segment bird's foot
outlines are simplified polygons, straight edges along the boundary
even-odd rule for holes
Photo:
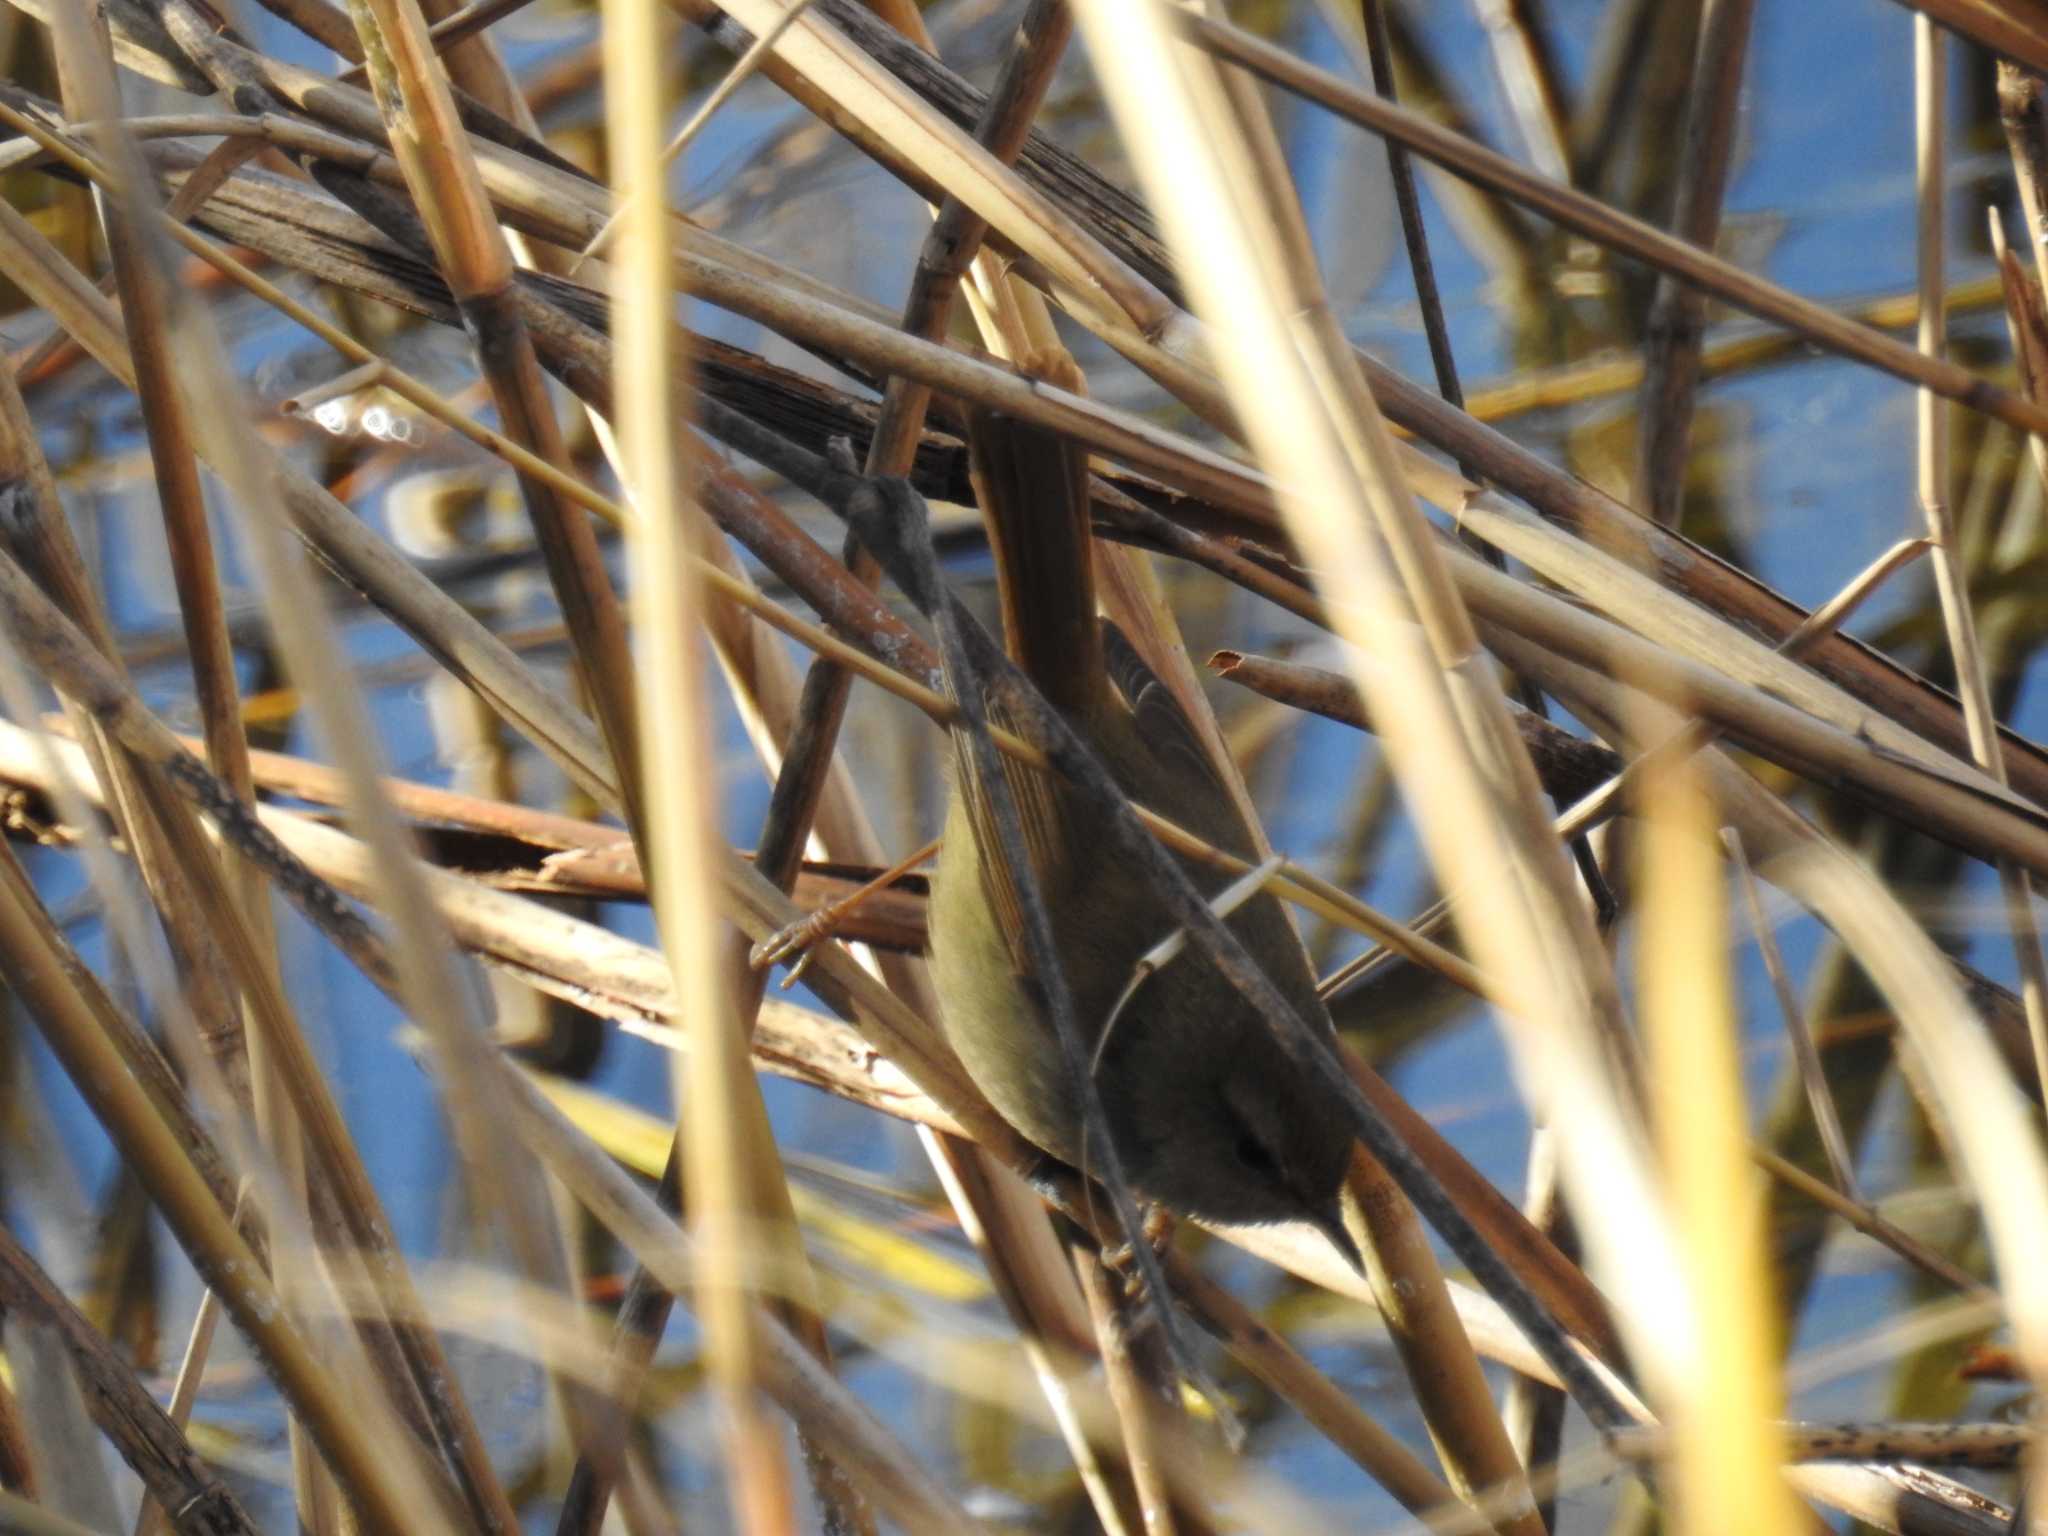
[[[1128,1295],[1136,1299],[1143,1291],[1143,1271],[1132,1243],[1127,1241],[1101,1249],[1100,1260],[1105,1269],[1120,1279]],[[1148,1206],[1141,1222],[1140,1236],[1156,1257],[1162,1257],[1171,1249],[1179,1218],[1163,1205]]]

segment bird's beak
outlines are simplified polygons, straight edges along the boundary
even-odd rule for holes
[[[1362,1278],[1366,1274],[1363,1258],[1356,1242],[1344,1224],[1341,1201],[1334,1198],[1325,1205],[1312,1208],[1308,1216],[1311,1221]]]

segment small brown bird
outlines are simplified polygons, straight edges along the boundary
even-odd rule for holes
[[[1348,1115],[1327,1088],[1294,1065],[1256,1012],[1193,944],[1149,978],[1117,1009],[1140,961],[1176,924],[1141,874],[1114,853],[1106,819],[1055,775],[1004,759],[1088,1054],[1117,1010],[1094,1077],[1124,1171],[1138,1193],[1182,1214],[1240,1223],[1311,1221],[1356,1259],[1339,1216],[1339,1193],[1354,1139]],[[1086,740],[1132,799],[1241,858],[1256,859],[1254,840],[1171,693],[1096,611],[1085,457],[1050,432],[986,415],[971,425],[972,473],[994,549],[1006,644],[1022,669]],[[1016,894],[999,858],[990,813],[971,766],[961,753],[930,904],[931,942],[948,1037],[969,1073],[999,1113],[1042,1150],[1085,1169],[1081,1114],[1053,1027],[1027,989]],[[1276,899],[1260,894],[1227,919],[1233,931],[1311,1028],[1332,1032],[1299,937]],[[1183,863],[1206,895],[1230,883],[1218,870]]]

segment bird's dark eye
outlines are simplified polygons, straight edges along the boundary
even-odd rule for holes
[[[1264,1144],[1251,1135],[1247,1134],[1240,1137],[1236,1144],[1236,1155],[1246,1167],[1261,1172],[1270,1171],[1274,1166],[1273,1159]]]

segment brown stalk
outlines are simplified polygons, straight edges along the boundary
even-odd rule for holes
[[[1467,1505],[1484,1510],[1497,1497],[1492,1528],[1503,1534],[1543,1530],[1524,1473],[1480,1367],[1475,1349],[1453,1307],[1427,1233],[1414,1208],[1385,1170],[1360,1148],[1355,1151],[1346,1189],[1347,1224],[1360,1228],[1367,1275],[1451,1485]]]
[[[38,1496],[38,1478],[17,1395],[7,1383],[0,1383],[0,1487],[34,1501]]]
[[[1909,9],[1962,36],[2038,72],[2048,72],[2048,7],[2039,0],[1900,0]]]
[[[1485,195],[1452,177],[1430,172],[1431,189],[1461,243],[1481,262],[1500,293],[1530,294],[1541,282],[1532,226],[1512,205]],[[1377,13],[1384,22],[1390,73],[1384,82],[1372,62],[1369,32],[1365,49],[1349,46],[1355,74],[1371,79],[1382,95],[1402,99],[1436,120],[1469,135],[1478,136],[1477,118],[1491,116],[1490,105],[1476,105],[1442,66],[1402,8],[1392,6]],[[1342,43],[1352,45],[1349,26],[1351,7],[1338,0],[1318,0],[1319,7]]]
[[[1219,675],[1265,697],[1365,731],[1372,730],[1371,716],[1351,679],[1317,667],[1225,649],[1210,657],[1209,664]],[[1514,720],[1547,795],[1561,803],[1569,804],[1595,789],[1622,770],[1622,760],[1609,749],[1585,741],[1527,711],[1516,710]]]
[[[1231,1293],[1177,1253],[1169,1252],[1162,1259],[1173,1287],[1244,1368],[1289,1402],[1337,1446],[1413,1514],[1430,1518],[1432,1530],[1443,1536],[1454,1530],[1473,1532],[1487,1527],[1458,1504],[1452,1490],[1409,1449],[1361,1410],[1350,1395],[1337,1391],[1282,1338]]]
[[[151,59],[160,72],[165,63],[180,77],[192,70],[236,109],[250,114],[269,110],[273,98],[292,103],[315,117],[350,122],[367,139],[382,142],[376,111],[366,94],[327,75],[288,64],[247,47],[235,32],[219,27],[213,14],[197,0],[144,0],[149,12],[179,52]],[[565,165],[539,138],[465,90],[457,90],[453,98],[462,123],[488,141],[513,148],[557,169]],[[361,47],[346,13],[326,0],[288,0],[293,23],[347,58],[361,57]],[[49,11],[41,0],[27,0],[34,13],[48,19]],[[453,51],[458,57],[487,44],[474,42]],[[135,58],[133,38],[127,60]]]
[[[1495,573],[1477,561],[1465,561],[1466,590],[1475,596],[1475,607],[1489,617],[1489,643],[1502,650],[1510,646],[1517,658],[1533,653],[1526,637],[1544,636],[1541,642],[1554,656],[1570,653],[1586,665],[1603,671],[1615,664],[1619,654],[1632,658],[1628,664],[1646,669],[1640,676],[1666,676],[1659,688],[1685,692],[1715,720],[1723,709],[1709,698],[1720,689],[1720,682],[1703,668],[1676,666],[1668,653],[1656,653],[1620,631],[1608,631],[1608,643],[1593,645],[1590,632],[1578,641],[1568,638],[1580,619],[1551,608],[1538,594],[1496,578]],[[1977,848],[1991,860],[2033,840],[2017,824]],[[1522,618],[1502,624],[1504,613],[1492,603],[1496,597],[1522,610]],[[1737,735],[1744,735],[1774,757],[1779,750],[1737,728]],[[1931,826],[1921,811],[1912,811],[1906,819]],[[1950,803],[1950,808],[1960,812],[1960,803]],[[1935,813],[1936,819],[1946,819],[1946,813]]]
[[[1636,496],[1648,517],[1675,528],[1682,508],[1689,435],[1699,376],[1706,307],[1703,293],[1666,276],[1659,279],[1646,328]],[[1671,232],[1683,242],[1711,252],[1716,242],[1732,153],[1736,116],[1755,0],[1708,0],[1702,10],[1683,146],[1680,155]]]
[[[1465,404],[1427,238],[1411,157],[1405,148],[1390,139],[1384,142],[1395,199],[1439,394],[1452,407],[1463,411]],[[1562,117],[1543,112],[1543,106],[1558,107],[1555,94],[1542,88],[1555,82],[1522,17],[1511,4],[1503,3],[1493,19],[1528,45],[1516,53],[1529,68],[1521,78],[1534,91],[1517,91],[1514,98],[1525,119],[1525,138],[1549,125],[1559,174],[1565,173]],[[1397,100],[1387,8],[1383,0],[1365,0],[1361,7],[1370,74],[1375,92],[1389,101]],[[1572,853],[1597,907],[1604,910],[1614,902],[1589,841],[1581,837],[1572,841]],[[1515,687],[1515,703],[1537,715],[1545,713],[1541,695],[1518,681]],[[1497,565],[1501,555],[1470,535],[1462,535]],[[1459,467],[1468,479],[1478,478],[1468,466]]]
[[[113,190],[100,203],[138,387],[210,766],[239,797],[253,799],[239,693],[182,385],[173,366],[173,315],[164,289],[167,256],[139,193],[143,161],[118,127],[119,98],[96,88],[110,76],[96,29],[60,21],[54,32],[67,109],[73,116],[102,119],[102,156],[122,169],[128,195]],[[303,1204],[307,1193],[302,1136],[276,1061],[260,1038],[245,1043],[248,1077],[259,1129],[280,1173],[286,1197]],[[238,858],[228,867],[240,911],[224,915],[237,927],[247,924],[248,959],[265,971],[276,993],[274,936],[266,887],[260,873]],[[335,1520],[333,1483],[321,1473],[303,1429],[294,1423],[288,1429],[298,1503],[316,1527]],[[318,1282],[304,1256],[282,1249],[272,1255],[280,1291],[301,1321]],[[202,888],[216,875],[210,853],[192,845],[185,850],[180,878]],[[187,818],[185,807],[163,795],[167,818]],[[203,178],[196,175],[187,190],[203,196]],[[398,1401],[405,1397],[395,1377],[387,1385]],[[215,941],[233,942],[216,928]]]
[[[534,0],[474,0],[469,4],[456,7],[447,5],[426,7],[441,12],[429,28],[428,36],[436,51],[445,54],[457,45],[534,2]],[[364,66],[358,61],[338,77],[351,82],[363,78]],[[352,44],[357,42],[353,27],[344,27],[342,33]],[[514,92],[514,99],[523,106],[525,100]],[[275,0],[280,6],[289,0]]]
[[[1423,220],[1411,156],[1404,146],[1387,139],[1385,149],[1408,258],[1439,393],[1450,405],[1462,409],[1465,405]],[[1363,0],[1361,9],[1373,88],[1389,101],[1398,100],[1387,14],[1387,0]]]
[[[1121,1457],[1145,1536],[1175,1536],[1180,1527],[1159,1433],[1162,1422],[1178,1408],[1164,1393],[1178,1387],[1171,1365],[1159,1359],[1161,1343],[1156,1331],[1107,1270],[1093,1244],[1076,1243],[1070,1252],[1094,1329],[1105,1383],[1119,1430]]]
[[[1989,1304],[1997,1304],[1997,1294],[1951,1260],[1882,1216],[1874,1206],[1844,1191],[1829,1186],[1766,1147],[1757,1144],[1751,1148],[1752,1159],[1771,1176],[1839,1217],[1917,1268],[1962,1295]]]
[[[5,1228],[0,1228],[0,1296],[7,1306],[57,1332],[83,1387],[95,1418],[160,1507],[176,1511],[175,1528],[185,1535],[255,1536],[256,1528],[231,1492],[194,1451],[181,1430],[157,1404],[116,1351]]]
[[[2048,112],[2044,112],[2043,85],[2038,75],[2027,73],[2003,60],[1997,67],[1997,95],[1999,114],[2007,142],[2037,272],[2048,282],[2048,249],[2043,243],[2048,237]]]
[[[170,1398],[163,1408],[169,1419],[181,1432],[188,1425],[217,1332],[222,1310],[220,1298],[209,1289],[200,1298]],[[133,1536],[158,1536],[167,1520],[163,1505],[152,1497],[144,1499],[133,1528]],[[238,1204],[237,1225],[241,1222],[242,1210]]]
[[[2048,309],[2044,309],[2040,279],[2028,270],[2008,248],[2003,223],[1995,209],[1988,216],[1992,247],[2004,293],[2008,335],[2013,349],[2016,372],[2024,391],[2038,400],[2048,388]],[[2029,457],[2043,483],[2048,485],[2048,447],[2038,438],[2027,439]]]
[[[512,297],[515,267],[483,189],[445,77],[441,74],[417,9],[409,0],[351,0],[389,138],[456,301],[478,345],[479,359],[508,434],[548,463],[566,467],[566,453],[533,349]],[[632,698],[633,666],[623,618],[588,521],[539,480],[521,479],[529,513],[624,795],[629,823],[637,822],[636,736]]]
[[[1479,421],[1496,422],[1536,410],[1604,398],[1641,388],[1645,375],[1642,351],[1610,351],[1583,360],[1523,370],[1475,384],[1464,406]],[[1700,359],[1701,380],[1726,376],[1796,357],[1804,344],[1794,335],[1774,327],[1744,325],[1703,348]],[[1910,293],[1833,306],[1860,323],[1884,330],[1910,328],[1917,320],[1917,298]],[[1995,277],[1957,282],[1945,294],[1944,307],[1952,315],[1993,307],[1999,302]]]
[[[1813,1114],[1816,1128],[1837,1190],[1850,1200],[1860,1200],[1852,1153],[1815,1042],[1762,903],[1753,872],[1737,832],[1723,828],[1722,837],[1728,859],[1739,878],[1750,925],[1766,967],[1799,1076]]]
[[[185,875],[177,864],[173,829],[152,822],[140,768],[82,717],[77,723],[95,761],[95,776],[115,785],[115,819],[128,838],[164,928],[198,1035],[235,1099],[247,1102],[249,1077],[235,1002],[224,984],[218,950],[211,936],[195,923]],[[26,407],[10,375],[0,381],[0,476],[17,486],[7,544],[56,603],[76,618],[102,656],[117,657],[112,633],[73,539]],[[0,225],[6,224],[11,208],[0,212]]]

